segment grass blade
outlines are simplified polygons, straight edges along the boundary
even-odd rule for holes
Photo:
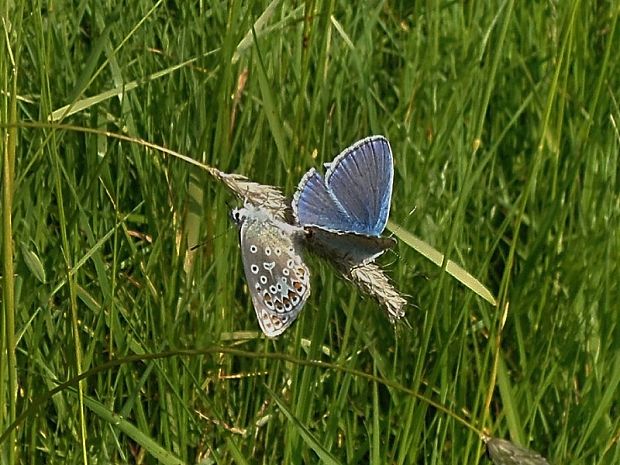
[[[443,265],[444,255],[427,243],[418,238],[390,220],[387,227],[402,241],[439,267]],[[468,288],[491,304],[496,306],[496,300],[492,293],[477,279],[458,265],[449,259],[446,266],[446,272],[452,276]]]

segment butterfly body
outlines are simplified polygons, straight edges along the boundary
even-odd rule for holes
[[[300,254],[300,243],[305,234],[303,229],[286,223],[275,218],[269,211],[247,204],[242,208],[233,210],[232,217],[240,229],[240,244],[245,275],[255,311],[262,330],[269,337],[275,337],[284,332],[295,320],[310,294],[310,273]]]
[[[394,246],[396,242],[393,238],[385,237],[378,237],[363,235],[351,232],[336,232],[327,230],[313,226],[306,226],[304,229],[306,233],[306,242],[314,252],[328,259],[335,260],[350,267],[372,262],[377,257]]]

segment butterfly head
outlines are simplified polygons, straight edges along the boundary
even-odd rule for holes
[[[237,226],[241,226],[245,220],[247,216],[247,210],[244,208],[235,208],[231,210],[230,215],[232,220]]]

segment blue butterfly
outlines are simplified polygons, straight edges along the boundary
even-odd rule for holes
[[[380,237],[386,225],[389,215],[394,172],[392,152],[388,140],[382,136],[372,136],[361,140],[344,150],[330,163],[326,164],[327,170],[324,177],[313,168],[308,171],[301,180],[292,202],[293,213],[297,222],[306,229],[308,241],[312,248],[324,255],[347,263],[352,266],[369,262],[396,243],[393,239]]]
[[[304,234],[303,229],[283,222],[275,218],[272,213],[262,208],[246,203],[243,208],[233,209],[232,214],[233,221],[240,227],[240,244],[245,274],[253,304],[260,326],[266,336],[275,337],[283,333],[296,319],[310,294],[310,273],[301,255],[299,243]]]

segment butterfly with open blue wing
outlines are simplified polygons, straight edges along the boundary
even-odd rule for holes
[[[313,168],[306,173],[299,184],[292,203],[293,213],[298,224],[305,228],[310,248],[322,255],[345,262],[352,266],[371,262],[386,250],[394,246],[395,242],[392,238],[379,237],[385,228],[389,216],[393,179],[393,160],[391,148],[386,138],[382,136],[372,136],[361,140],[341,152],[327,167],[325,178]]]

